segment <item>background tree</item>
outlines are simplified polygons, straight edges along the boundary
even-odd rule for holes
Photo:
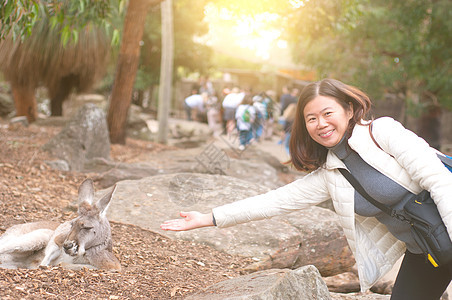
[[[171,102],[172,90],[172,84],[174,48],[173,15],[172,0],[166,0],[161,3],[162,26],[162,51],[160,76],[159,99],[158,119],[159,123],[158,137],[158,142],[167,144],[167,141],[169,107]]]
[[[415,0],[390,2],[381,0],[372,1],[360,0],[344,0],[338,1],[312,0],[287,14],[288,36],[292,44],[294,55],[298,62],[318,71],[318,77],[333,76],[364,88],[376,99],[382,98],[383,93],[402,94],[411,113],[423,114],[421,125],[418,131],[425,134],[433,131],[422,129],[423,125],[431,127],[428,122],[438,122],[440,108],[452,108],[452,74],[450,49],[452,45],[452,40],[447,38],[452,29],[452,19],[449,14],[452,9],[452,2],[444,0],[433,1]],[[424,136],[433,145],[438,144],[439,135],[434,133],[430,137]],[[439,126],[433,126],[438,133]]]
[[[206,74],[210,72],[213,67],[212,60],[212,49],[205,45],[194,41],[194,37],[204,35],[208,30],[208,24],[203,22],[204,14],[204,6],[207,0],[178,0],[173,2],[174,51],[173,80],[187,75],[193,73]],[[162,30],[161,23],[162,25],[160,6],[155,6],[150,8],[148,15],[142,40],[140,59],[134,90],[137,91],[139,96],[136,103],[142,103],[143,90],[152,90],[158,86],[160,78],[162,39],[161,34]]]
[[[117,12],[122,10],[125,0],[94,1],[90,0],[67,1],[61,0],[3,0],[0,9],[0,40],[5,39],[10,33],[14,40],[18,38],[24,39],[31,34],[34,24],[45,16],[54,27],[58,23],[60,27],[59,31],[64,45],[71,39],[76,42],[80,31],[90,25],[102,28],[108,32],[114,27],[110,21]],[[112,43],[117,42],[119,31],[113,28]]]
[[[47,88],[51,102],[51,115],[62,115],[62,103],[73,89],[83,92],[88,91],[91,87],[103,74],[108,58],[110,43],[107,34],[104,30],[89,24],[85,30],[77,31],[77,35],[73,34],[73,39],[69,43],[69,38],[64,32],[65,25],[58,23],[52,25],[52,18],[47,10],[40,10],[38,19],[33,21],[33,27],[30,36],[26,36],[22,39],[13,37],[16,33],[12,30],[0,44],[0,59],[2,63],[0,67],[6,78],[11,84],[17,116],[27,116],[30,123],[37,119],[37,105],[35,97],[35,91],[38,86],[42,85]],[[35,10],[35,6],[31,7]]]
[[[140,54],[140,59],[137,65],[134,75],[121,76],[121,85],[125,85],[125,78],[127,78],[127,89],[117,84],[119,74],[117,71],[112,97],[108,120],[110,129],[110,138],[113,143],[125,143],[125,128],[128,110],[131,103],[133,89],[140,91],[159,85],[162,65],[161,59],[166,53],[162,53],[162,14],[157,0],[148,6],[148,12],[145,26],[143,23],[144,33],[140,38],[136,33],[131,37],[141,45],[136,47],[134,55]],[[204,15],[202,6],[208,1],[204,0],[189,1],[185,0],[179,0],[172,3],[173,12],[174,42],[174,61],[171,65],[172,67],[171,84],[175,80],[173,75],[197,71],[201,73],[206,72],[210,66],[210,57],[211,51],[208,47],[193,41],[193,36],[207,32],[208,27],[202,21]],[[158,116],[161,130],[166,130],[165,118],[167,118],[168,111],[162,108],[159,103],[159,112]],[[163,142],[166,138],[164,133],[160,131],[158,139]],[[124,42],[125,36],[121,45],[127,44],[137,46],[136,42]],[[112,99],[119,93],[123,94],[119,97],[121,103]],[[169,99],[159,102],[170,106]],[[136,25],[138,17],[133,17],[133,21]],[[128,68],[132,65],[127,63]]]
[[[143,33],[145,21],[148,9],[154,2],[154,1],[130,0],[128,6],[124,22],[124,26],[114,83],[107,117],[107,121],[110,132],[110,139],[111,143],[125,144],[126,133],[125,129],[128,111],[131,103],[132,92],[138,65],[140,52],[140,43]]]
[[[452,28],[452,21],[448,13],[452,7],[451,1],[429,1],[413,0],[394,3],[385,1],[344,0],[335,2],[319,0],[306,2],[305,6],[292,12],[289,23],[292,24],[289,32],[295,58],[300,62],[319,71],[319,77],[329,74],[339,74],[346,79],[368,88],[376,94],[388,88],[395,92],[404,92],[408,89],[420,95],[426,92],[435,94],[439,103],[446,107],[452,107],[452,99],[447,96],[451,90],[450,66],[452,58],[450,54],[451,39],[445,38]]]
[[[37,21],[39,12],[39,3],[32,1],[27,1],[11,0],[9,1],[2,1],[2,4],[0,8],[0,40],[5,39],[11,31],[11,35],[15,38],[20,37],[31,34],[31,31],[34,24]]]

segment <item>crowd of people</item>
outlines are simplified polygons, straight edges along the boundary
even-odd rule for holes
[[[215,90],[209,78],[201,77],[200,82],[192,87],[191,94],[184,99],[184,105],[188,120],[193,120],[207,123],[216,136],[223,134],[230,138],[234,136],[238,136],[239,144],[238,149],[243,150],[254,141],[258,142],[262,139],[270,140],[275,132],[274,125],[279,124],[281,135],[281,139],[280,143],[284,145],[288,153],[289,151],[288,142],[290,138],[290,130],[294,117],[296,104],[298,99],[299,89],[285,86],[283,88],[281,97],[278,100],[275,92],[271,90],[254,93],[236,86],[229,88],[227,87],[223,89],[220,96]]]

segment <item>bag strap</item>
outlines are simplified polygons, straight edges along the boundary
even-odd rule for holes
[[[372,130],[373,120],[372,120],[368,127],[369,129],[369,133],[372,140],[375,144],[380,150],[384,151],[375,139],[373,135]]]
[[[389,155],[393,158],[394,158],[394,156],[390,154],[383,150],[381,146],[378,143],[374,137],[372,131],[373,120],[372,120],[368,127],[369,129],[370,136],[372,140],[379,149],[383,151]]]
[[[384,212],[392,217],[396,217],[396,219],[398,215],[396,211],[388,206],[387,206],[376,200],[368,194],[362,186],[354,176],[346,169],[342,168],[338,168],[338,169],[341,173],[349,182],[354,188],[357,192],[372,204]]]
[[[447,168],[452,172],[452,157],[450,156],[437,154],[438,157]]]

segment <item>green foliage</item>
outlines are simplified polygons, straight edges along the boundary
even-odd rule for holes
[[[37,1],[15,0],[2,0],[3,3],[0,6],[0,18],[1,22],[0,27],[0,40],[3,39],[11,32],[14,38],[21,37],[31,34],[31,29],[36,21],[38,20],[39,5]]]
[[[58,26],[60,28],[61,38],[64,46],[70,40],[75,43],[78,41],[79,31],[93,26],[102,28],[112,35],[112,43],[119,43],[118,29],[113,29],[114,33],[111,34],[111,19],[113,18],[113,14],[120,13],[120,7],[122,9],[124,0],[115,0],[111,1],[99,0],[81,0],[73,1],[47,0],[46,12],[53,27]]]
[[[205,74],[209,72],[209,68],[211,68],[211,57],[212,53],[210,48],[194,41],[194,36],[200,36],[207,33],[208,28],[207,24],[203,22],[204,14],[204,7],[208,0],[174,0],[173,4],[174,52],[174,64],[175,74],[184,74],[193,72],[197,72]],[[154,6],[150,11],[147,18],[141,51],[140,62],[140,66],[135,84],[135,88],[139,89],[159,83],[160,72],[161,42],[161,15],[160,6]]]
[[[452,29],[452,2],[448,0],[429,1],[421,0],[390,1],[380,0],[342,0],[338,1],[318,0],[311,0],[303,7],[292,11],[288,22],[289,26],[287,33],[292,45],[297,61],[318,71],[319,77],[332,76],[364,88],[376,99],[386,92],[402,93],[406,95],[408,91],[419,96],[422,103],[438,103],[445,107],[452,108],[452,67],[452,57],[451,53],[452,39],[448,38]],[[409,107],[418,107],[415,102]]]
[[[53,29],[57,29],[60,33],[61,40],[64,46],[70,41],[77,43],[81,30],[89,30],[94,27],[101,27],[111,34],[113,44],[119,44],[119,31],[112,27],[111,20],[115,14],[121,13],[125,0],[79,0],[75,1],[69,0],[2,0],[3,4],[0,10],[0,19],[2,20],[0,28],[0,40],[5,38],[10,32],[14,40],[19,37],[23,39],[32,34],[32,29],[36,22],[45,17],[50,23]]]

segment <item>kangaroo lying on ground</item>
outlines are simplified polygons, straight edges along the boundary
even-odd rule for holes
[[[111,191],[94,203],[94,187],[91,179],[86,179],[79,188],[78,199],[78,217],[62,224],[49,221],[36,222],[16,225],[6,230],[0,238],[0,267],[7,268],[36,268],[40,265],[45,266],[55,266],[61,264],[64,268],[79,269],[83,267],[113,270],[121,270],[121,265],[112,252],[112,244],[111,229],[106,214],[111,198],[115,190],[116,185]]]

